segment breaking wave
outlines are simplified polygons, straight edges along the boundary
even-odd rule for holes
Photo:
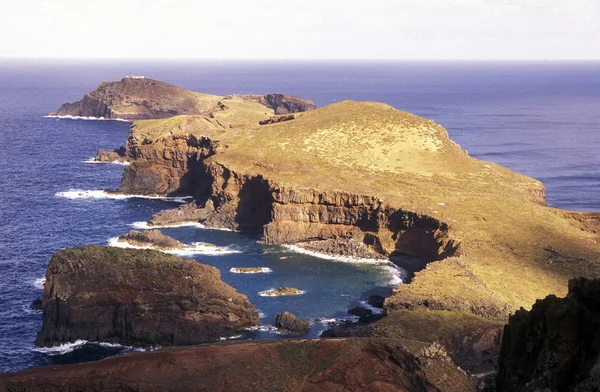
[[[379,259],[356,258],[345,256],[338,256],[321,253],[305,249],[295,245],[284,245],[282,246],[292,252],[303,254],[318,258],[339,262],[367,265],[372,265],[376,266],[385,272],[385,273],[390,279],[381,283],[383,286],[395,286],[403,283],[402,278],[405,274],[405,271],[388,260]]]
[[[74,351],[86,345],[92,345],[100,347],[109,348],[125,349],[129,351],[147,351],[143,348],[120,345],[121,344],[102,342],[90,342],[86,340],[76,340],[75,342],[69,343],[65,343],[58,346],[48,347],[37,347],[32,350],[49,356],[54,356],[63,355]]]
[[[150,229],[171,228],[182,227],[186,227],[207,228],[199,222],[184,222],[171,224],[163,225],[150,226],[146,221],[139,221],[131,224],[132,227],[140,229]]]
[[[119,237],[113,237],[108,240],[109,246],[134,249],[151,249],[158,250],[165,253],[183,256],[194,255],[198,254],[212,256],[219,256],[229,254],[242,253],[242,251],[229,246],[223,247],[205,243],[197,242],[188,245],[183,249],[175,249],[165,250],[154,247],[150,245],[144,246],[134,245],[125,241],[119,241]]]
[[[242,271],[241,268],[234,267],[230,269],[231,274],[232,273],[241,274],[248,274],[267,273],[271,273],[273,272],[272,269],[271,269],[267,267],[261,267],[260,270],[254,271]]]
[[[112,161],[113,162],[96,161],[95,158],[89,158],[89,159],[82,161],[82,163],[91,164],[116,164],[125,166],[130,165],[130,162]]]
[[[115,121],[128,122],[132,122],[132,120],[128,120],[119,118],[107,118],[101,117],[83,116],[61,115],[46,115],[45,118],[67,119],[74,120],[83,120],[104,121]]]
[[[43,277],[41,278],[35,279],[32,283],[35,288],[38,289],[43,290],[46,279],[47,278]]]
[[[185,203],[192,198],[191,196],[181,197],[171,197],[157,196],[137,195],[125,194],[108,192],[103,190],[85,190],[71,189],[70,191],[58,192],[54,196],[72,199],[109,199],[120,200],[132,198],[154,199],[174,202],[179,203]]]

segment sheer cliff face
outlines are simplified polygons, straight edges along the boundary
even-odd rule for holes
[[[147,119],[158,119],[171,117],[179,115],[204,115],[215,118],[224,118],[226,123],[244,124],[248,121],[257,125],[259,121],[268,119],[272,115],[299,112],[315,109],[316,105],[311,101],[289,95],[278,94],[234,96],[224,97],[191,91],[173,85],[147,78],[125,78],[120,81],[101,83],[96,90],[84,96],[82,100],[62,105],[54,115],[65,116],[74,116],[132,120]],[[242,117],[230,122],[231,107],[246,114]]]
[[[498,391],[517,391],[521,392],[548,390],[553,391],[597,391],[600,387],[600,280],[575,279],[570,282],[568,296],[564,298],[557,298],[554,294],[536,302],[531,311],[520,310],[510,317],[509,324],[505,327],[500,356],[497,383]]]
[[[228,128],[215,118],[214,124],[192,116],[138,123],[133,126],[126,148],[134,163],[125,168],[121,191],[136,193],[191,194],[206,208],[201,214],[204,224],[260,232],[265,243],[290,243],[337,238],[360,240],[372,250],[386,256],[411,255],[428,262],[427,268],[417,273],[410,284],[398,286],[386,303],[387,310],[426,308],[440,310],[459,310],[493,318],[504,318],[511,311],[551,292],[564,292],[568,278],[578,274],[592,276],[600,272],[595,262],[600,254],[596,234],[589,224],[592,220],[545,207],[543,186],[538,181],[515,173],[495,164],[474,159],[449,139],[446,131],[435,123],[379,103],[342,102],[265,125]],[[560,263],[549,263],[550,248],[563,256]]]

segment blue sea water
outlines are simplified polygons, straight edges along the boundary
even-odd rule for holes
[[[78,100],[102,81],[117,80],[131,72],[195,90],[214,94],[283,92],[309,98],[321,106],[346,99],[384,101],[400,109],[435,120],[447,128],[451,137],[476,158],[490,160],[543,181],[548,190],[548,203],[553,207],[600,212],[600,63],[490,63],[256,62],[69,62],[0,60],[0,371],[12,371],[49,364],[78,362],[131,350],[126,348],[84,344],[55,351],[35,350],[33,342],[41,324],[41,313],[28,309],[31,301],[41,296],[40,282],[52,253],[62,248],[92,243],[101,244],[132,229],[132,223],[147,220],[154,212],[177,205],[170,201],[130,198],[124,200],[61,197],[56,194],[74,189],[97,190],[118,188],[123,166],[83,163],[98,150],[123,146],[130,124],[113,121],[84,121],[51,119],[42,117],[65,102]],[[271,325],[275,314],[286,309],[315,323],[310,336],[316,336],[325,326],[317,320],[344,317],[346,309],[360,303],[369,293],[387,293],[394,275],[382,266],[360,265],[324,260],[293,252],[285,248],[259,245],[254,237],[226,231],[182,227],[163,230],[186,243],[207,242],[238,252],[221,255],[196,254],[194,259],[220,268],[224,280],[249,297],[263,313],[262,324]],[[257,292],[284,285],[306,289],[303,296],[276,298],[261,297]],[[246,275],[229,273],[230,267],[261,266],[274,270],[269,274]],[[245,338],[271,338],[279,336],[271,331],[246,332]]]

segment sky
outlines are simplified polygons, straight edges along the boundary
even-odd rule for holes
[[[0,22],[0,58],[24,57],[43,58],[111,58],[134,59],[154,58],[171,59],[283,59],[448,60],[537,60],[600,59],[600,0],[307,0],[192,0],[113,0],[93,1],[71,0],[3,0]]]

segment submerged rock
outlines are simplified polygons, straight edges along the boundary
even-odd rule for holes
[[[41,311],[43,308],[43,300],[39,299],[35,299],[37,300],[33,300],[31,304],[30,303],[30,307],[32,310]]]
[[[43,304],[43,326],[36,339],[36,346],[51,346],[78,340],[99,341],[138,346],[151,346],[188,345],[214,341],[223,336],[231,336],[236,330],[259,324],[259,315],[247,298],[221,280],[219,271],[214,267],[201,264],[193,260],[172,256],[153,250],[124,249],[89,245],[57,252],[50,261],[46,275]]]
[[[118,241],[122,242],[126,242],[133,245],[142,246],[151,246],[161,250],[184,249],[186,245],[171,237],[163,234],[160,230],[154,229],[150,230],[143,230],[145,231],[132,230],[126,234],[118,238]]]
[[[300,295],[305,293],[305,291],[297,289],[298,288],[284,287],[280,287],[280,288],[268,290],[261,292],[260,291],[260,295],[265,296],[287,296]]]
[[[510,317],[509,323],[505,326],[500,353],[498,374],[496,380],[497,391],[508,392],[561,391],[600,391],[600,279],[591,280],[579,278],[569,281],[569,291],[566,298],[558,298],[552,295],[536,302],[530,312],[522,309]]]
[[[310,325],[308,322],[297,317],[293,314],[287,311],[276,315],[275,320],[275,327],[286,330],[295,333],[301,333],[310,330]]]

